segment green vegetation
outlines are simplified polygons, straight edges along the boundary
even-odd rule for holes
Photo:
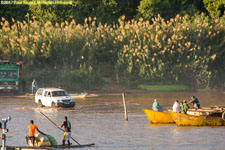
[[[151,91],[188,91],[195,90],[190,88],[190,87],[183,85],[139,85],[138,87],[142,89],[148,90]]]
[[[21,5],[24,10],[14,12],[21,9],[16,6],[1,6],[0,15],[2,16],[0,24],[0,59],[15,59],[23,61],[25,65],[24,70],[24,78],[31,82],[32,78],[36,78],[41,86],[57,86],[62,85],[71,90],[95,89],[103,84],[102,77],[106,75],[114,79],[117,83],[130,86],[136,86],[142,84],[149,84],[184,85],[195,88],[225,88],[225,68],[225,16],[223,13],[225,4],[221,2],[211,5],[206,1],[187,1],[169,0],[161,2],[160,0],[144,0],[140,1],[136,0],[117,1],[113,0],[88,1],[75,0],[73,5],[32,5],[28,7]],[[24,17],[17,18],[16,13],[24,15]]]
[[[48,69],[46,68],[42,69],[38,68],[32,71],[29,69],[24,70],[24,77],[28,82],[27,84],[32,82],[33,79],[37,79],[39,87],[57,87],[62,86],[62,87],[71,91],[81,91],[85,89],[88,90],[98,89],[103,83],[101,76],[98,72],[93,72],[92,68],[90,67],[86,69],[86,65],[82,66],[78,69],[69,71],[61,70]]]
[[[153,18],[158,16],[158,14],[167,20],[171,18],[174,18],[177,14],[184,15],[188,15],[192,16],[196,14],[197,13],[205,12],[204,5],[202,1],[200,0],[158,0],[141,0],[140,4],[138,7],[138,14],[146,19],[150,20]]]
[[[30,5],[43,4],[47,5],[51,4],[55,4],[68,5],[68,4],[72,5],[73,0],[5,0],[1,1],[1,4],[12,4],[23,5],[21,4],[26,5]]]

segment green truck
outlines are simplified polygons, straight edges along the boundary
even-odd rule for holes
[[[12,93],[17,93],[20,89],[21,74],[22,66],[23,68],[23,63],[19,61],[18,61],[0,60],[0,92],[5,91],[14,92]]]

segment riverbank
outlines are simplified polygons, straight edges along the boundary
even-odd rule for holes
[[[153,92],[194,92],[192,91],[201,92],[212,92],[219,91],[224,93],[225,95],[225,91],[224,90],[212,89],[196,89],[188,87],[184,85],[140,85],[136,87],[130,87],[117,84],[110,79],[106,78],[104,79],[105,83],[103,86],[96,89],[80,91],[75,91],[64,88],[68,91],[68,93],[71,95],[79,93],[87,93],[86,98],[89,97],[89,98],[94,97],[98,97],[102,95],[118,95],[123,93],[130,94],[143,94]],[[6,96],[25,97],[34,97],[34,94],[30,94],[30,93],[23,94],[13,95],[9,93],[5,93],[7,94],[1,94],[1,96]]]

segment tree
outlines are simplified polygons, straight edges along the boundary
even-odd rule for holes
[[[30,5],[29,9],[31,13],[31,16],[35,16],[36,20],[40,21],[42,23],[46,23],[48,21],[52,22],[53,24],[57,22],[62,22],[66,20],[69,21],[73,19],[73,15],[74,13],[71,5]]]
[[[225,10],[225,0],[203,0],[203,2],[205,6],[205,7],[209,13],[212,18],[218,17],[224,14]]]
[[[146,19],[151,19],[152,17],[156,17],[159,13],[163,18],[168,19],[169,19],[177,15],[177,14],[186,15],[186,14],[193,15],[196,13],[203,11],[204,11],[204,6],[202,2],[202,0],[143,0],[139,3],[141,4],[138,6],[138,14],[139,18],[140,16]]]
[[[74,19],[79,22],[83,22],[84,20],[84,18],[93,17],[91,18],[96,17],[98,22],[105,23],[111,23],[117,20],[117,15],[116,15],[119,11],[119,7],[118,9],[116,0],[99,0],[95,1],[91,0],[75,0],[73,4],[73,8],[75,11],[74,15]]]
[[[12,18],[16,19],[15,20],[15,21],[19,21],[17,20],[21,21],[25,20],[25,17],[28,12],[29,14],[29,6],[27,5],[0,5],[0,18],[4,17],[6,20],[11,21],[12,21]]]

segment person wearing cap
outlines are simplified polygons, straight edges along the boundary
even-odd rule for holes
[[[153,104],[152,107],[153,112],[154,111],[158,111],[162,112],[163,110],[162,106],[160,106],[158,101],[159,100],[155,99]]]
[[[186,102],[186,100],[183,100],[183,102],[181,106],[181,113],[186,114],[189,107],[189,106]]]

